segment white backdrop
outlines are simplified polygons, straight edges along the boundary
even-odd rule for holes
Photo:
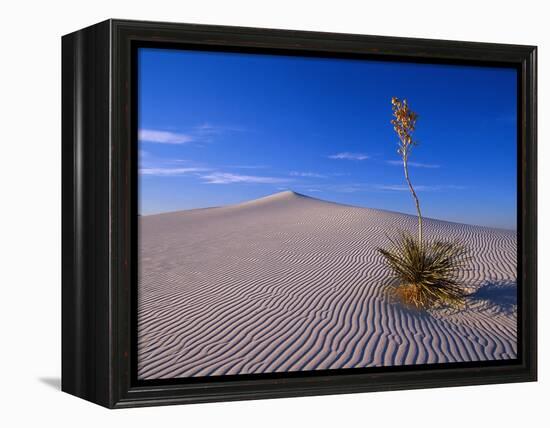
[[[460,427],[481,425],[511,427],[523,423],[533,427],[542,426],[541,418],[548,417],[548,398],[550,391],[546,361],[549,351],[548,329],[550,306],[547,282],[549,275],[548,263],[540,265],[539,288],[541,312],[539,317],[540,341],[540,374],[538,383],[363,394],[110,411],[59,392],[60,352],[60,36],[110,17],[121,18],[232,25],[509,43],[539,45],[539,166],[539,200],[540,260],[548,259],[548,227],[550,172],[543,167],[549,159],[548,136],[550,59],[546,52],[550,45],[547,14],[542,1],[479,1],[463,0],[454,2],[397,0],[361,1],[301,1],[295,0],[243,1],[189,0],[185,2],[158,0],[42,1],[6,0],[1,4],[0,97],[1,118],[0,185],[0,282],[0,422],[3,426],[44,425],[93,427],[99,426],[151,427],[171,426],[333,426],[355,426]]]

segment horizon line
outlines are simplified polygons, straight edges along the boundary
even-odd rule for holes
[[[396,214],[404,215],[412,217],[417,217],[417,214],[411,214],[399,211],[355,205],[338,202],[320,198],[295,191],[291,189],[287,189],[256,198],[245,200],[235,203],[224,205],[219,205],[181,209],[143,214],[139,212],[137,214],[138,217],[147,217],[159,215],[172,214],[182,212],[223,208],[238,207],[238,206],[285,194],[293,195],[301,197],[305,199],[309,199],[326,203],[331,204],[339,205],[343,207],[347,207],[359,209],[373,210]],[[423,219],[435,221],[441,221],[449,223],[466,225],[471,226],[517,232],[517,226],[513,228],[490,226],[461,222],[432,217],[422,216]]]

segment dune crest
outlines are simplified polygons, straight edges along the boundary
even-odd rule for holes
[[[423,313],[406,309],[388,299],[388,273],[376,248],[387,244],[386,234],[401,229],[415,231],[416,217],[404,214],[342,205],[287,191],[232,206],[140,217],[138,308],[138,377],[144,379],[236,374],[508,359],[517,357],[516,252],[516,232],[425,219],[426,239],[460,239],[471,247],[473,259],[461,277],[472,293],[467,309],[462,311],[438,310]]]
[[[291,190],[286,190],[263,197],[233,205],[233,207],[242,207],[259,206],[267,204],[290,203],[296,203],[302,201],[321,200],[314,198],[298,193]]]

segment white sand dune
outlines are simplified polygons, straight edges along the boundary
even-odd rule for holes
[[[465,310],[436,310],[421,312],[407,309],[388,298],[388,273],[376,248],[388,245],[386,234],[402,229],[415,231],[416,217],[393,212],[347,206],[314,199],[290,191],[234,206],[186,211],[140,217],[140,271],[138,301],[138,378],[147,379],[239,374],[508,359],[516,358],[517,347],[516,264],[516,232],[425,219],[426,238],[459,239],[471,247],[473,259],[461,277],[473,293]]]

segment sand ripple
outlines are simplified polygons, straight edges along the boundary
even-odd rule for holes
[[[473,260],[461,277],[472,293],[467,309],[461,311],[437,310],[422,313],[404,308],[387,298],[387,273],[376,248],[388,244],[386,234],[401,229],[414,231],[416,218],[405,214],[339,205],[286,192],[235,206],[179,212],[140,217],[140,272],[138,300],[138,378],[149,379],[433,363],[508,359],[516,358],[517,347],[516,262],[516,232],[425,219],[426,238],[460,239],[472,248]]]

